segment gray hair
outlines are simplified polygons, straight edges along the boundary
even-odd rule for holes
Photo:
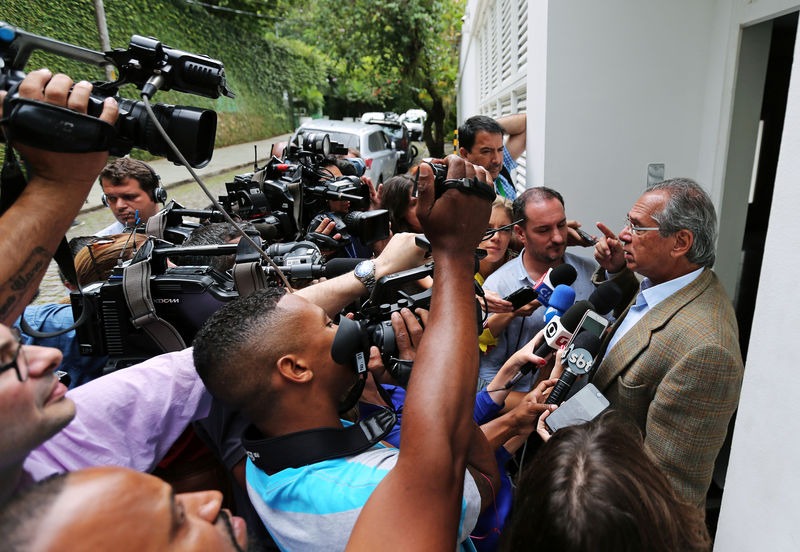
[[[696,181],[686,178],[676,178],[657,183],[648,187],[646,191],[651,192],[663,190],[667,192],[668,198],[660,212],[652,213],[651,217],[658,223],[661,235],[666,237],[674,234],[683,228],[693,233],[693,243],[686,256],[691,263],[710,268],[715,264],[715,248],[717,233],[717,220],[714,206],[709,196]]]

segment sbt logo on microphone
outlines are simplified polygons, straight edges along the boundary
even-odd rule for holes
[[[562,359],[568,364],[568,368],[574,373],[580,375],[588,373],[592,367],[593,363],[593,355],[587,350],[583,348],[575,348],[574,343],[569,346]]]

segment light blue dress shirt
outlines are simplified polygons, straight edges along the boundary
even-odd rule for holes
[[[626,333],[640,320],[644,317],[647,312],[662,301],[694,281],[705,268],[701,268],[679,277],[657,285],[653,285],[649,278],[644,278],[640,285],[640,291],[637,295],[636,301],[620,324],[612,337],[607,348],[607,354]]]

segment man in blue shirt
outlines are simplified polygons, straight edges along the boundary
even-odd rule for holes
[[[496,193],[513,201],[517,196],[516,187],[510,172],[518,166],[515,160],[526,150],[526,113],[519,113],[496,120],[482,115],[470,117],[458,128],[459,155],[466,160],[487,170],[494,181]],[[503,134],[509,135],[504,146]]]

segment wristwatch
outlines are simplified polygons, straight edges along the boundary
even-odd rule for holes
[[[363,283],[369,292],[371,293],[376,284],[375,273],[375,263],[371,260],[365,260],[356,265],[354,272],[356,278]]]

